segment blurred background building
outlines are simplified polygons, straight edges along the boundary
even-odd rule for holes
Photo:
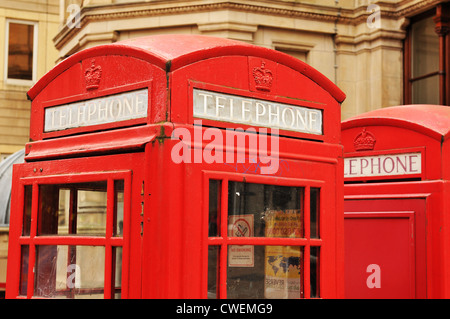
[[[58,52],[53,43],[53,37],[57,34],[59,26],[59,0],[0,0],[0,161],[4,161],[0,165],[0,297],[4,295],[6,276],[6,265],[9,223],[9,205],[10,187],[5,187],[11,179],[11,164],[24,159],[21,151],[29,140],[30,103],[27,98],[27,92],[32,85],[49,70],[54,66],[58,58]],[[15,157],[6,158],[15,152]]]
[[[0,160],[21,149],[29,139],[30,104],[25,93],[33,84],[57,63],[80,50],[94,46],[147,35],[176,33],[209,35],[239,40],[285,52],[310,64],[338,85],[348,96],[342,107],[342,119],[382,107],[405,104],[450,104],[450,1],[436,0],[238,0],[230,1],[208,0],[0,0]],[[6,265],[8,216],[0,214],[0,290],[4,288]]]

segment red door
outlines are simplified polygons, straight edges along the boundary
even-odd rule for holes
[[[425,259],[425,227],[424,223],[425,201],[418,199],[389,199],[373,200],[345,200],[345,298],[372,299],[421,298],[426,296]]]
[[[143,153],[132,153],[121,155],[116,155],[26,163],[15,166],[12,194],[12,207],[8,264],[7,298],[135,298],[140,296],[140,233],[143,172],[142,165],[144,157]]]

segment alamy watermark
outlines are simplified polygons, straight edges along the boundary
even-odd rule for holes
[[[379,5],[374,4],[370,4],[367,8],[367,12],[371,13],[367,19],[367,26],[371,29],[377,29],[381,28],[381,9]]]
[[[68,4],[66,11],[69,15],[65,22],[68,28],[70,29],[77,28],[81,28],[81,7],[77,4],[70,4],[69,6]]]
[[[171,154],[172,161],[177,164],[182,163],[206,163],[211,164],[215,163],[232,165],[239,163],[257,163],[261,174],[277,174],[279,167],[279,129],[273,129],[261,128],[256,129],[252,127],[245,129],[240,128],[223,130],[211,127],[204,129],[201,119],[194,121],[193,137],[190,130],[186,128],[175,128],[170,139],[179,141],[173,148]]]

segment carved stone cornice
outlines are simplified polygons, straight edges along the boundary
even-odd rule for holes
[[[153,2],[137,2],[126,4],[121,3],[117,4],[86,6],[82,7],[80,28],[70,29],[65,25],[54,39],[55,45],[59,49],[70,39],[76,36],[85,25],[91,22],[111,21],[123,19],[128,19],[157,16],[176,15],[227,10],[244,12],[272,16],[280,16],[295,19],[301,19],[355,26],[366,22],[371,13],[367,11],[367,7],[362,5],[357,8],[341,8],[338,4],[334,6],[328,6],[299,3],[289,3],[282,1],[244,1],[240,0],[228,1],[209,1],[168,1],[165,7],[163,1]],[[404,0],[397,3],[381,1],[375,2],[380,8],[381,18],[396,20],[412,16],[449,0]],[[260,24],[264,25],[264,19],[261,19]]]
[[[447,0],[419,0],[421,1],[413,0],[402,0],[397,6],[398,9],[396,10],[395,15],[401,17],[411,17],[436,6],[441,3],[450,2]]]
[[[253,4],[246,1],[222,1],[218,2],[212,2],[205,4],[187,4],[175,6],[159,7],[152,7],[152,3],[147,2],[124,5],[117,4],[91,7],[87,6],[83,7],[81,11],[81,15],[80,28],[76,28],[70,29],[66,26],[63,27],[53,40],[58,48],[64,45],[67,38],[71,38],[77,34],[87,24],[91,22],[108,21],[122,19],[130,19],[134,18],[145,17],[188,14],[198,12],[210,12],[224,10],[238,11],[265,15],[280,16],[299,19],[305,19],[328,22],[337,22],[347,24],[351,24],[353,20],[352,14],[352,10],[344,10],[337,7],[330,7],[306,5],[293,7],[294,6],[271,6],[265,1],[263,5],[257,3]],[[317,7],[321,9],[319,13]]]
[[[436,15],[433,19],[435,23],[435,29],[436,33],[440,36],[446,36],[450,31],[450,6],[443,4],[439,4],[436,11]]]

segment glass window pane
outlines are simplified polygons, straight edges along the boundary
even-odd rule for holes
[[[319,223],[320,201],[320,189],[318,188],[311,188],[310,191],[310,237],[313,238],[320,238],[319,235]]]
[[[229,182],[228,205],[228,236],[235,237],[270,237],[293,238],[299,238],[304,236],[303,223],[304,188],[236,182]]]
[[[106,223],[107,185],[106,181],[99,182],[59,185],[39,185],[39,224],[38,235],[63,235],[72,234],[96,236],[104,236],[106,232]]]
[[[246,260],[253,260],[254,264],[245,266],[237,264],[232,253],[228,256],[227,279],[227,297],[231,299],[290,299],[303,298],[303,278],[304,274],[303,257],[303,247],[293,246],[250,246],[254,249],[241,251],[241,254],[247,254]],[[229,250],[238,250],[239,246],[229,246]]]
[[[101,246],[36,246],[36,253],[35,279],[34,294],[36,296],[48,298],[103,298],[105,258],[105,248]]]
[[[209,237],[219,236],[220,228],[220,202],[221,182],[217,180],[210,180],[209,185]]]
[[[439,38],[435,30],[435,24],[431,17],[430,18],[424,19],[417,22],[412,25],[412,76],[413,78],[435,72],[439,70]]]
[[[218,271],[219,267],[218,268],[219,260],[219,246],[209,246],[208,251],[208,291],[207,295],[208,299],[217,299],[218,295],[219,281],[218,277],[219,275]]]
[[[59,216],[58,212],[59,208],[59,186],[55,185],[39,185],[39,216],[38,235],[49,235],[58,234],[58,224]]]
[[[34,35],[34,25],[15,23],[10,22],[9,27],[8,61],[8,78],[10,79],[33,80],[33,57]]]
[[[85,189],[79,189],[77,196],[77,218],[76,233],[86,235],[105,235],[106,225],[106,211],[107,201],[106,182],[101,183],[96,183],[93,185],[90,184],[85,186]]]
[[[122,247],[114,247],[113,250],[113,257],[115,260],[114,266],[115,264],[113,275],[114,281],[112,285],[113,289],[114,289],[113,293],[114,299],[121,299],[122,274]]]
[[[430,77],[415,81],[412,84],[412,103],[417,104],[440,104],[439,97],[439,76],[435,75]]]
[[[19,295],[27,296],[28,275],[29,255],[29,246],[21,246],[21,263],[20,276],[19,291]]]
[[[119,237],[123,236],[123,231],[124,209],[124,181],[122,180],[118,180],[120,181],[115,181],[115,224],[114,235]]]
[[[319,298],[319,282],[320,284],[319,277],[319,267],[320,247],[310,247],[310,284],[311,290],[310,297],[313,298]]]
[[[72,229],[69,230],[70,220],[71,217],[70,214],[71,194],[73,194],[70,189],[59,189],[59,195],[58,218],[58,234],[62,235],[71,233]]]
[[[30,234],[31,222],[31,217],[32,197],[32,186],[27,184],[24,188],[24,206],[23,227],[23,235],[25,236],[29,236]]]

